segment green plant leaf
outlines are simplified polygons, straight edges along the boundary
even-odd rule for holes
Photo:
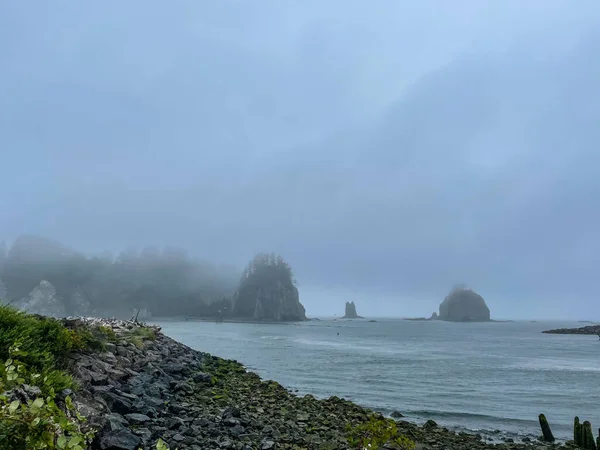
[[[44,401],[43,398],[37,398],[33,401],[32,406],[39,408],[40,408],[44,405]]]
[[[67,444],[67,437],[63,435],[57,439],[57,447],[60,449],[65,449]]]
[[[169,450],[169,448],[165,442],[160,438],[159,439],[156,445],[156,449],[159,450]]]
[[[69,440],[68,447],[70,449],[75,449],[76,447],[80,447],[80,444],[84,441],[82,437],[80,436],[74,436]]]
[[[10,413],[14,413],[19,407],[20,406],[20,402],[16,400],[12,402],[11,402],[8,408],[8,409]]]

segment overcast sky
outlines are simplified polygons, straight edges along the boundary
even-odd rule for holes
[[[86,253],[152,244],[183,246],[196,256],[243,266],[257,251],[279,251],[293,266],[308,315],[342,313],[345,300],[356,300],[359,315],[430,315],[454,283],[465,282],[485,296],[495,318],[565,318],[600,319],[600,180],[600,60],[600,3],[596,1],[362,1],[183,1],[25,2],[8,0],[0,3],[0,238],[10,241],[23,232],[49,236]]]

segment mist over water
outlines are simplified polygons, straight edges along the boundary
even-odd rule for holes
[[[465,283],[484,295],[495,318],[600,319],[596,268],[600,263],[598,170],[600,78],[600,5],[596,0],[523,2],[519,0],[485,3],[473,0],[404,2],[384,1],[379,9],[357,0],[318,2],[144,2],[144,6],[112,0],[96,5],[72,3],[30,6],[11,0],[0,3],[0,99],[0,146],[4,171],[0,181],[0,240],[12,241],[23,233],[49,237],[89,256],[149,246],[185,248],[191,257],[241,268],[258,252],[277,252],[291,264],[302,291],[322,293],[323,302],[306,297],[309,314],[334,314],[326,293],[333,289],[357,294],[363,314],[405,316],[430,315],[453,284]]]
[[[386,413],[398,411],[417,423],[430,419],[459,430],[484,430],[495,438],[539,435],[538,414],[545,413],[557,437],[570,438],[574,415],[600,425],[597,394],[600,377],[600,344],[595,336],[543,335],[541,330],[600,320],[600,206],[600,2],[596,0],[411,1],[379,0],[376,6],[363,0],[296,1],[274,0],[160,1],[40,2],[0,1],[0,300],[31,312],[57,316],[82,315],[158,320],[167,334],[199,350],[239,360],[252,370],[303,394],[344,397]],[[484,320],[524,320],[510,323],[461,323],[405,321],[391,318],[430,317],[454,285],[471,287],[488,307]],[[363,317],[386,317],[375,322],[332,320],[352,300]],[[193,321],[200,317],[218,320],[300,320],[289,324],[220,323]],[[302,322],[320,315],[331,319]]]
[[[557,438],[571,439],[573,418],[576,414],[595,423],[600,422],[595,392],[600,371],[600,358],[595,357],[600,348],[600,344],[595,336],[566,336],[541,334],[543,330],[557,326],[577,326],[572,323],[541,322],[485,323],[460,324],[443,322],[420,322],[380,319],[376,323],[327,319],[295,324],[265,326],[257,324],[159,321],[166,334],[196,349],[237,360],[266,379],[276,380],[288,388],[320,397],[339,396],[388,414],[398,410],[409,420],[420,422],[432,419],[448,427],[479,432],[497,437],[537,437],[539,433],[538,414],[545,413]]]

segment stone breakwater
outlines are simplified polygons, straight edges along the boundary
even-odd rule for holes
[[[92,449],[112,450],[154,449],[159,437],[173,449],[233,449],[237,450],[302,449],[316,450],[353,449],[348,442],[349,430],[368,421],[374,413],[351,402],[335,397],[321,401],[309,395],[300,398],[275,382],[261,380],[258,375],[247,371],[241,364],[194,350],[162,334],[159,327],[147,327],[121,321],[96,319],[68,319],[64,321],[67,328],[101,324],[112,338],[103,351],[79,353],[72,356],[71,370],[81,388],[73,395],[77,410],[88,418],[88,426],[97,432]],[[416,442],[416,449],[462,449],[548,450],[565,446],[542,443],[512,443],[492,444],[484,442],[480,436],[452,432],[429,421],[423,427],[397,420],[397,430]],[[394,445],[385,445],[385,449],[395,449]]]

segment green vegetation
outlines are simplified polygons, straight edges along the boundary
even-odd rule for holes
[[[414,442],[399,433],[397,426],[394,420],[376,416],[371,416],[367,422],[354,427],[348,426],[348,442],[351,447],[362,450],[362,449],[377,450],[387,443],[392,442],[402,450],[413,450],[415,446]]]
[[[73,380],[60,369],[66,364],[67,357],[72,351],[84,348],[93,341],[89,335],[65,328],[59,321],[49,318],[28,315],[6,306],[0,306],[0,360],[7,360],[10,356],[10,349],[17,344],[20,351],[19,360],[28,371],[33,371],[48,379],[55,390],[73,387]]]
[[[5,361],[0,366],[0,414],[0,448],[8,450],[37,449],[64,449],[83,450],[93,435],[82,431],[82,424],[86,420],[77,413],[69,396],[65,396],[61,406],[57,405],[56,393],[66,388],[75,388],[72,378],[63,371],[66,365],[68,353],[83,348],[90,342],[89,336],[66,328],[57,320],[25,314],[3,305],[0,309],[0,355]]]
[[[144,326],[136,326],[126,333],[124,335],[125,340],[133,343],[137,348],[141,349],[144,345],[144,341],[148,340],[153,341],[157,339],[156,331],[152,328]]]

